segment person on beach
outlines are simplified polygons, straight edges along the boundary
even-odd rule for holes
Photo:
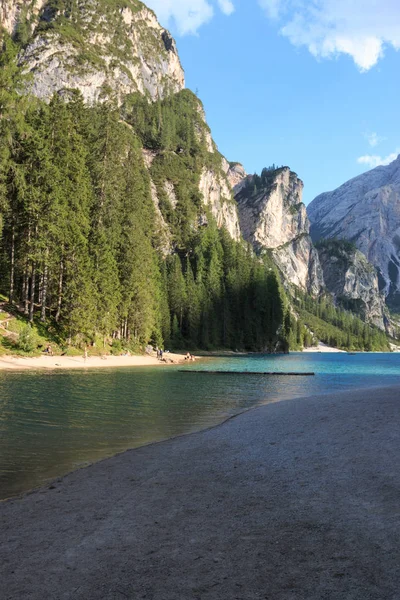
[[[87,347],[85,344],[84,353],[84,362],[86,362],[87,357],[88,359],[88,354]]]
[[[160,360],[163,360],[163,351],[161,348],[159,351],[159,356]]]

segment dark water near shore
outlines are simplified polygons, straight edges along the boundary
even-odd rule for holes
[[[365,387],[400,384],[400,354],[305,354],[295,353],[288,356],[241,356],[207,359],[185,368],[228,370],[233,374],[221,375],[188,374],[179,372],[177,368],[134,368],[45,372],[0,372],[0,498],[6,498],[43,484],[56,477],[92,462],[130,448],[209,427],[246,408],[287,398]],[[315,371],[316,377],[242,376],[237,371]]]

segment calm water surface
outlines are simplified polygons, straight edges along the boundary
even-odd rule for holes
[[[287,356],[254,355],[207,359],[186,368],[228,370],[233,372],[227,375],[190,374],[179,372],[177,368],[137,368],[44,372],[0,372],[0,498],[6,498],[43,484],[56,477],[92,462],[132,447],[209,427],[246,408],[297,396],[325,393],[337,390],[395,384],[400,384],[400,354],[308,354],[294,353]],[[237,371],[315,371],[316,377],[240,376]]]

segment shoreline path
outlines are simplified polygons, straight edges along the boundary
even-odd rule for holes
[[[0,503],[0,597],[4,600],[140,600],[398,600],[400,596],[400,386],[283,401],[248,411],[213,429],[126,452],[71,474],[20,499]]]

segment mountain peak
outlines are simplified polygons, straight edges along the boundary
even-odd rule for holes
[[[377,167],[352,179],[333,191],[322,194],[313,200],[308,207],[308,213],[311,223],[311,234],[314,240],[322,238],[333,238],[344,239],[354,242],[358,248],[378,270],[381,288],[387,298],[388,304],[395,308],[400,307],[400,154],[391,164]]]
[[[123,7],[106,0],[94,2],[86,0],[77,4],[71,0],[44,0],[16,2],[12,0],[0,0],[3,27],[22,42],[23,49],[20,55],[20,62],[33,76],[31,90],[35,96],[47,100],[56,92],[66,89],[78,89],[89,104],[112,96],[119,101],[126,94],[139,92],[154,100],[179,91],[185,87],[184,74],[173,38],[158,22],[154,12],[137,0],[125,0]]]

